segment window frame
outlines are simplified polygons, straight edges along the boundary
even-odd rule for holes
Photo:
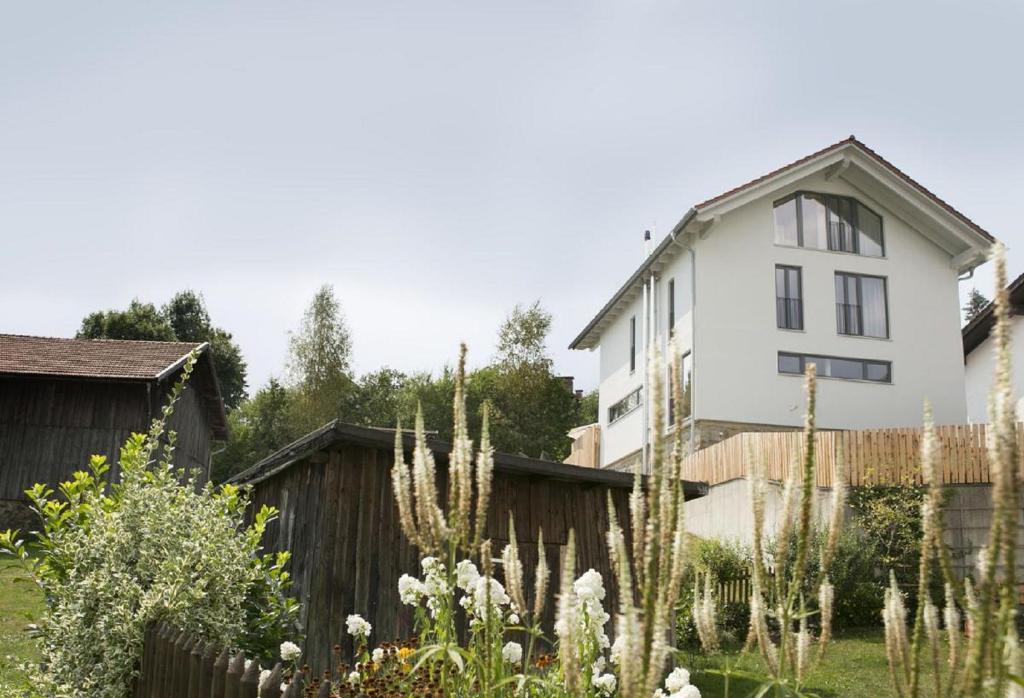
[[[836,380],[860,382],[885,385],[893,385],[893,361],[881,359],[870,359],[822,354],[812,354],[779,350],[777,354],[777,374],[784,376],[803,376],[809,359],[826,359],[861,363],[861,378],[851,378],[839,376],[826,375],[819,372],[817,377]],[[884,366],[887,371],[887,380],[867,378],[869,365],[875,365]],[[782,357],[798,359],[799,363],[799,370],[795,372],[785,371],[778,367]]]
[[[610,426],[616,423],[639,408],[642,403],[642,386],[638,386],[625,395],[625,396],[611,405],[607,408],[608,424]],[[635,395],[635,403],[617,415],[613,417],[614,411],[625,403],[630,402]]]
[[[777,264],[774,266],[775,274],[776,324],[777,329],[796,331],[805,331],[804,320],[802,266],[787,264]],[[780,298],[778,284],[778,270],[796,272],[797,296],[794,298],[788,295]],[[795,300],[798,305],[798,310],[797,326],[792,326],[788,324],[790,320],[788,304],[785,308],[784,318],[780,318],[779,311],[779,300],[790,301]],[[784,292],[789,294],[789,275],[784,273]]]
[[[629,340],[629,358],[630,374],[635,373],[636,365],[636,316],[634,315],[630,317],[629,330],[630,335]]]
[[[675,325],[675,278],[670,278],[667,283],[668,305],[667,321],[668,325],[668,330],[670,337]]]
[[[797,248],[833,252],[881,259],[887,256],[886,238],[884,217],[874,209],[855,197],[808,190],[799,190],[773,201],[773,213],[776,208],[795,199],[795,221],[797,233]],[[823,248],[806,246],[804,232],[803,199],[806,194],[824,198],[826,227],[825,236],[827,247]],[[830,224],[833,217],[832,208],[827,204],[830,199],[848,201],[851,206],[850,210],[855,234],[852,239],[854,250],[849,250],[833,248]],[[863,207],[879,219],[880,247],[880,255],[869,255],[861,252],[860,238],[861,232],[858,207]],[[787,247],[794,247],[790,244],[781,243],[776,240],[774,244]],[[776,234],[773,217],[773,239]]]
[[[856,306],[858,314],[857,321],[859,332],[845,332],[841,330],[839,319],[839,298],[835,297],[836,315],[836,330],[838,335],[848,337],[857,337],[873,339],[891,339],[891,325],[888,298],[888,280],[886,276],[836,270],[834,274],[833,293],[836,294],[835,279],[844,278],[844,296],[847,288],[846,279],[854,279],[856,283]],[[865,334],[863,290],[862,280],[866,278],[880,280],[882,285],[885,319],[885,335],[881,336]],[[849,307],[850,303],[844,303]]]

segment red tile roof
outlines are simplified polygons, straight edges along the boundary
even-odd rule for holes
[[[194,349],[200,347],[201,343],[146,341],[70,339],[0,334],[0,374],[44,375],[89,378],[141,380],[153,380],[182,360]]]
[[[959,220],[990,241],[995,242],[995,238],[970,219],[933,193],[855,137],[851,136],[797,160],[723,193],[697,204],[695,208],[700,209],[711,205],[814,159],[847,145],[852,144],[893,174],[907,183]]]

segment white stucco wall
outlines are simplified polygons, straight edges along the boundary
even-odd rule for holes
[[[804,410],[801,377],[777,373],[777,351],[892,361],[892,384],[829,379],[819,381],[817,422],[823,428],[871,428],[920,425],[923,399],[931,399],[938,423],[963,423],[966,418],[957,275],[950,267],[950,256],[865,194],[843,183],[815,176],[727,214],[697,247],[696,368],[697,418],[799,426]],[[784,247],[774,244],[773,201],[799,189],[853,196],[883,216],[886,258],[877,258],[813,249]],[[839,270],[887,277],[890,339],[840,336],[836,330],[834,275]],[[774,265],[782,263],[803,268],[804,331],[781,330],[776,327]]]
[[[988,396],[992,386],[995,363],[995,352],[994,343],[991,336],[973,350],[965,359],[965,386],[968,420],[973,423],[988,423]],[[1017,404],[1018,420],[1024,418],[1024,317],[1016,316],[1012,320],[1011,341],[1014,393]]]
[[[694,414],[699,418],[797,427],[802,423],[804,408],[801,377],[777,373],[778,351],[892,361],[892,384],[823,378],[819,383],[818,423],[821,428],[876,428],[920,425],[924,399],[931,400],[937,423],[964,423],[967,417],[957,272],[950,267],[950,256],[866,193],[844,182],[814,175],[724,215],[705,238],[695,241],[696,287],[694,373]],[[799,189],[852,196],[883,216],[886,256],[879,258],[813,249],[775,245],[773,202]],[[637,295],[600,337],[602,464],[609,464],[640,448],[642,409],[609,426],[607,408],[642,383],[643,358],[638,347],[637,372],[629,375],[629,318],[635,314],[641,333],[642,295]],[[886,277],[890,336],[886,339],[839,335],[836,329],[834,275],[838,270]],[[668,278],[676,278],[676,322],[686,351],[690,346],[690,257],[684,249],[659,274],[655,294],[658,299],[658,334],[664,339],[667,323],[665,296]],[[778,330],[775,311],[775,264],[802,267],[804,331]]]
[[[642,407],[611,424],[608,420],[608,408],[643,384],[643,371],[646,364],[643,351],[642,294],[638,294],[601,335],[600,350],[599,422],[601,426],[601,465],[613,463],[638,450],[642,439]],[[668,322],[668,300],[669,280],[675,280],[675,327],[681,352],[689,351],[691,344],[691,327],[690,304],[691,288],[689,256],[685,252],[672,259],[664,269],[655,284],[654,295],[657,301],[657,323],[652,333],[662,352],[666,356],[669,335]],[[629,371],[629,323],[632,316],[637,318],[637,355],[635,372]],[[664,401],[667,409],[667,393]]]

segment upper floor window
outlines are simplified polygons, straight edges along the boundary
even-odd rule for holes
[[[674,279],[669,279],[667,291],[668,297],[668,328],[670,336],[674,327],[675,321],[675,283]]]
[[[836,272],[835,280],[837,330],[840,334],[881,338],[889,338],[889,327],[887,311],[887,296],[886,279],[882,277]]]
[[[630,373],[634,373],[636,366],[636,350],[637,346],[636,341],[636,317],[635,315],[630,318],[629,329],[630,336],[629,339],[629,359]]]
[[[777,327],[785,329],[803,330],[802,286],[802,275],[800,267],[781,265],[776,265],[776,295]]]
[[[692,415],[692,353],[688,351],[681,356],[681,410],[680,417],[685,420]],[[675,418],[675,408],[674,389],[672,381],[672,369],[671,364],[668,368],[668,374],[666,384],[669,393],[668,408],[668,425],[674,424]]]
[[[857,200],[849,197],[806,192],[799,192],[775,203],[774,211],[775,231],[775,241],[779,244],[844,252],[879,257],[884,256],[884,242],[881,217]]]

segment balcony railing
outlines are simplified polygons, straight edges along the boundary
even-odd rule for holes
[[[803,330],[802,299],[777,297],[776,301],[777,305],[777,327],[785,329]]]

